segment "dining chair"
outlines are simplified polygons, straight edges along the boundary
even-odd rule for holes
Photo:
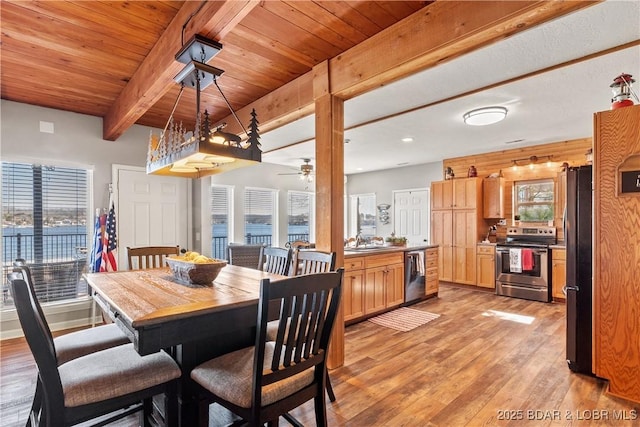
[[[286,242],[285,247],[286,248],[290,248],[294,250],[297,249],[303,248],[307,249],[312,247],[312,245],[309,241],[305,240],[293,240],[295,241],[290,241]]]
[[[129,338],[124,334],[116,324],[112,323],[91,328],[81,330],[65,334],[54,338],[50,335],[50,339],[53,340],[56,354],[57,364],[60,365],[70,360],[98,351],[126,344],[130,342]],[[38,300],[31,272],[31,270],[24,259],[16,259],[13,263],[13,272],[15,273],[26,282],[32,299]],[[42,404],[42,385],[39,378],[38,379],[30,413],[38,413]],[[44,319],[44,314],[39,303],[35,306],[39,311],[39,316]],[[27,422],[26,427],[31,427],[32,421],[30,418]]]
[[[216,402],[242,418],[253,427],[267,422],[271,425],[277,425],[277,419],[310,399],[314,399],[316,426],[327,426],[326,407],[324,396],[327,352],[340,300],[343,269],[333,272],[291,277],[279,281],[261,280],[255,345],[214,358],[198,366],[191,371],[191,377],[199,386],[199,409],[202,426],[208,426],[209,403]],[[278,308],[279,325],[276,341],[268,341],[266,334],[270,302],[279,301]]]
[[[313,250],[295,250],[293,256],[293,270],[291,273],[293,276],[331,271],[335,269],[336,252],[325,252]]]
[[[256,269],[260,269],[261,252],[264,247],[264,244],[234,244],[232,243],[227,246],[227,256],[229,264]]]
[[[30,424],[54,427],[69,426],[101,417],[99,426],[143,410],[143,426],[149,425],[147,419],[153,408],[152,397],[164,393],[164,419],[166,427],[177,425],[178,408],[177,401],[177,380],[181,375],[180,369],[173,359],[164,351],[140,357],[131,343],[91,353],[58,365],[55,348],[55,342],[37,299],[33,298],[29,286],[20,273],[11,273],[10,286],[19,320],[29,347],[37,364],[39,380],[42,386],[42,403],[29,416]]]
[[[260,259],[261,259],[260,270],[271,273],[283,275],[288,275],[290,270],[292,259],[292,249],[268,246],[263,248]]]
[[[179,246],[149,246],[147,247],[134,247],[136,248],[127,247],[128,266],[129,270],[137,270],[155,268],[160,268],[165,266],[164,259],[168,256],[179,255],[180,251]]]

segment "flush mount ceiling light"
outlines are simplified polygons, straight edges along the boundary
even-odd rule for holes
[[[218,80],[224,71],[205,63],[222,49],[222,45],[196,34],[176,55],[176,60],[186,64],[183,69],[174,79],[181,87],[167,123],[159,136],[151,134],[147,158],[147,173],[152,174],[176,176],[191,178],[198,178],[261,162],[261,153],[259,141],[258,124],[255,109],[251,114],[251,121],[247,132],[218,84]],[[247,136],[247,141],[243,144],[240,136],[222,130],[227,123],[212,126],[206,109],[203,115],[200,114],[200,100],[201,90],[212,84],[215,85],[234,117]],[[195,128],[189,131],[180,124],[174,123],[173,116],[185,86],[196,90],[196,107]]]
[[[475,109],[467,112],[462,116],[466,125],[481,126],[488,125],[496,123],[502,120],[506,117],[508,111],[505,107],[495,106],[486,107]]]

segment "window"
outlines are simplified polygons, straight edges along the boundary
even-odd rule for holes
[[[310,241],[314,240],[312,233],[314,230],[314,194],[307,192],[289,191],[287,200],[288,220],[288,226],[287,235],[288,241],[303,240]]]
[[[515,199],[514,214],[519,215],[520,221],[527,222],[548,221],[554,219],[554,181],[551,179],[543,180],[521,181],[515,183],[514,189],[515,193]]]
[[[229,240],[231,225],[231,212],[232,188],[227,186],[217,185],[212,185],[211,192],[211,213],[212,235],[212,256],[219,259],[226,259],[227,255],[226,250]]]
[[[2,162],[2,230],[3,288],[2,305],[11,304],[6,274],[15,259],[22,258],[31,268],[37,295],[41,302],[55,301],[75,298],[80,295],[86,295],[86,284],[79,279],[87,262],[87,253],[89,205],[89,183],[91,179],[90,171],[82,169],[19,163]]]
[[[370,238],[377,235],[376,220],[376,214],[377,210],[376,205],[376,196],[373,192],[369,194],[359,194],[351,196],[351,235],[354,236],[359,235],[363,238]]]
[[[276,208],[276,191],[267,189],[246,188],[244,205],[245,213],[244,219],[245,225],[245,243],[250,244],[261,244],[272,245],[273,237],[277,231],[275,226]]]

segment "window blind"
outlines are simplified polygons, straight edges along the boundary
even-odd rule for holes
[[[212,185],[211,190],[211,213],[212,235],[212,256],[219,259],[227,259],[226,248],[229,242],[230,228],[230,224],[231,188],[226,186]]]
[[[79,281],[86,263],[87,245],[87,225],[89,209],[89,171],[82,169],[22,163],[2,162],[2,199],[3,243],[2,247],[3,267],[5,274],[15,259],[23,259],[31,268],[37,295],[41,302],[54,301],[74,298],[80,294],[86,294],[86,286]],[[4,303],[8,301],[5,294]]]
[[[244,204],[245,212],[244,218],[245,222],[245,243],[250,244],[259,244],[263,243],[268,245],[272,244],[274,232],[275,198],[276,193],[275,190],[246,188]]]

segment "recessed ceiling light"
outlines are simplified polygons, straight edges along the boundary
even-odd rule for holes
[[[498,106],[493,106],[489,107],[485,107],[476,109],[466,112],[463,116],[464,122],[469,125],[478,126],[490,125],[499,122],[505,118],[508,110],[506,108]]]
[[[404,137],[406,138],[402,138],[401,141],[405,143],[409,143],[414,141],[414,138],[410,137]]]

